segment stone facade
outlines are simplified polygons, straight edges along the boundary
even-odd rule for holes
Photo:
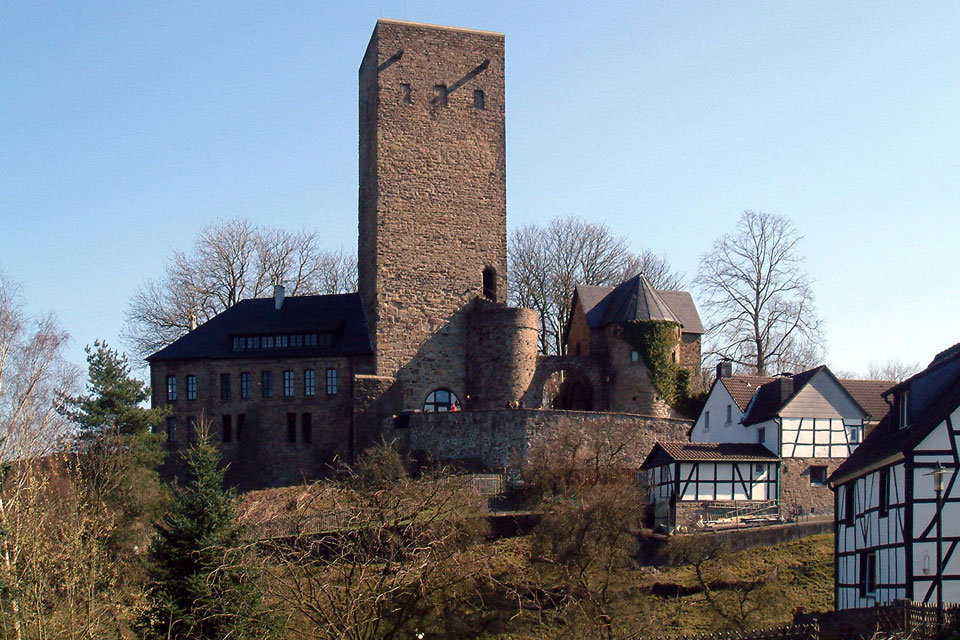
[[[347,358],[312,359],[306,358],[286,358],[270,360],[200,360],[156,363],[150,368],[153,405],[169,404],[173,407],[172,422],[174,433],[168,433],[169,456],[166,473],[176,473],[179,469],[179,452],[189,444],[202,423],[208,427],[213,441],[219,443],[228,466],[227,481],[242,488],[287,484],[325,475],[336,460],[349,460],[353,454],[351,428],[354,362]],[[167,376],[176,376],[177,400],[167,401]],[[336,372],[336,386],[333,393],[326,393],[327,370]],[[305,371],[314,371],[313,395],[306,395]],[[285,374],[288,370],[293,376],[293,395],[285,395]],[[196,399],[190,399],[187,387],[190,376],[196,376]],[[244,374],[250,375],[249,398],[244,398],[241,388]],[[264,397],[264,372],[270,372],[271,397]],[[225,376],[229,376],[229,393],[222,392]]]
[[[466,316],[473,298],[487,295],[500,303],[506,300],[506,202],[504,88],[504,35],[379,19],[360,68],[360,123],[359,288],[366,308],[376,351],[376,374],[399,379],[403,409],[419,409],[428,393],[438,388],[452,389],[462,401],[466,396]]]
[[[676,440],[685,438],[690,422],[686,420],[659,418],[629,414],[521,409],[509,409],[456,413],[412,414],[406,429],[395,429],[392,436],[407,443],[412,450],[426,452],[441,461],[469,461],[475,467],[493,470],[521,469],[527,461],[530,450],[559,433],[577,434],[577,440],[586,443],[597,437],[619,439],[628,445],[619,461],[625,468],[638,469],[643,459],[657,440]]]
[[[808,514],[833,514],[834,508],[834,499],[833,492],[825,485],[811,484],[810,467],[815,466],[821,466],[826,468],[826,478],[846,459],[840,458],[781,458],[780,499],[785,511],[795,510],[799,513]]]

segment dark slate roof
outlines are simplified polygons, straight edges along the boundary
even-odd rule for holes
[[[373,349],[361,299],[358,293],[347,294],[286,297],[280,310],[276,310],[274,297],[243,300],[206,322],[168,346],[147,358],[150,362],[179,359],[272,358],[288,356],[304,356],[308,357],[362,355],[373,353]],[[290,349],[267,349],[231,351],[231,336],[311,333],[330,333],[333,341],[327,346]]]
[[[691,295],[687,292],[679,291],[666,291],[654,289],[644,275],[640,274],[614,287],[578,285],[574,291],[585,313],[588,324],[591,328],[598,328],[611,324],[621,322],[659,320],[678,322],[685,333],[702,334],[704,330]]]
[[[682,325],[684,332],[694,334],[702,334],[706,332],[703,326],[691,294],[685,291],[657,290],[661,298],[668,304],[670,308],[679,319]]]
[[[893,387],[887,390],[886,395],[896,389],[904,388],[913,382],[917,378],[927,374],[930,369],[942,365],[960,356],[960,343],[958,343],[942,351],[936,355],[927,368],[898,383]]]
[[[679,442],[657,442],[640,468],[647,468],[660,465],[672,461],[738,462],[779,461],[778,457],[763,445],[758,443],[701,443]]]
[[[894,381],[847,379],[841,379],[840,382],[849,393],[864,410],[872,420],[880,420],[889,411],[889,406],[883,397],[884,393],[896,384]]]
[[[868,468],[872,465],[896,454],[910,451],[916,446],[960,405],[960,374],[956,374],[944,387],[944,391],[933,402],[920,418],[915,420],[905,429],[898,428],[897,421],[898,416],[892,411],[887,414],[844,462],[829,477],[830,482],[857,476],[860,471]],[[955,350],[940,360],[935,358],[928,368],[909,379],[911,381],[922,375],[926,375],[948,359],[960,355],[960,348]],[[902,383],[895,388],[902,387]]]
[[[743,424],[748,425],[772,419],[777,416],[778,412],[791,401],[801,389],[818,373],[827,367],[822,365],[813,369],[787,377],[792,378],[792,392],[785,398],[781,398],[780,387],[780,378],[774,378],[760,387],[757,391],[753,400],[748,406],[749,410],[743,418]]]

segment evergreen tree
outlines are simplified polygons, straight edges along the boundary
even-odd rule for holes
[[[85,489],[92,508],[101,510],[115,521],[106,545],[116,557],[125,557],[136,550],[145,548],[152,533],[152,523],[167,500],[167,494],[157,470],[165,457],[164,436],[152,433],[170,410],[166,407],[149,409],[142,406],[150,397],[149,388],[131,375],[130,365],[125,355],[109,347],[106,342],[95,341],[93,346],[87,346],[88,378],[86,394],[65,398],[62,413],[71,419],[78,427],[74,448],[87,479]]]
[[[105,434],[137,435],[147,433],[160,424],[168,411],[165,407],[147,409],[142,406],[150,397],[150,388],[130,375],[130,366],[126,355],[110,348],[106,342],[95,341],[93,347],[86,346],[88,369],[87,395],[67,398],[65,413],[78,425],[82,437],[88,438]]]
[[[157,533],[150,548],[148,606],[140,620],[141,630],[147,637],[196,640],[205,639],[260,639],[273,637],[273,621],[262,604],[253,566],[243,548],[243,530],[237,519],[237,499],[234,491],[224,489],[224,474],[218,449],[210,442],[207,425],[201,423],[197,442],[183,453],[182,460],[186,474],[184,486],[177,488],[169,511],[157,525]]]

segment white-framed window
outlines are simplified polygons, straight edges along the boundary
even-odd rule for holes
[[[848,442],[850,444],[859,444],[861,441],[862,425],[848,425],[844,428],[846,429]]]
[[[177,380],[175,375],[166,375],[167,401],[175,401],[177,398]]]
[[[908,427],[909,413],[908,409],[909,401],[909,390],[905,390],[896,397],[898,421],[898,428],[903,429]]]
[[[316,394],[316,372],[312,369],[306,369],[304,372],[304,396],[311,397]]]
[[[252,374],[249,372],[242,372],[240,380],[241,396],[242,399],[248,399],[251,397],[252,381]]]
[[[197,400],[197,375],[188,375],[186,378],[186,384],[187,400]]]
[[[291,370],[285,370],[283,373],[283,391],[284,397],[293,397],[295,394],[295,383],[294,372]]]

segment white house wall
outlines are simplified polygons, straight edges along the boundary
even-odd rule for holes
[[[847,458],[858,443],[849,440],[849,431],[856,429],[862,435],[862,418],[830,418],[794,417],[781,419],[782,435],[780,456],[786,458]]]
[[[777,464],[772,462],[751,463],[745,462],[680,462],[678,501],[772,500],[777,498]]]
[[[907,514],[905,465],[901,463],[885,468],[889,478],[888,508],[886,516],[880,514],[880,483],[881,469],[854,480],[854,524],[850,527],[844,520],[849,483],[838,488],[836,495],[836,608],[841,609],[867,607],[905,597],[907,593],[906,548],[903,540]],[[876,554],[876,591],[874,595],[863,594],[861,587],[861,565],[869,551]]]
[[[957,446],[960,423],[960,407],[948,419],[938,425],[913,451],[912,462],[913,495],[912,508],[912,549],[913,599],[922,602],[935,603],[937,599],[935,578],[937,570],[936,553],[937,521],[936,497],[931,473],[938,461],[949,473],[944,477],[943,510],[940,525],[942,529],[942,549],[943,601],[948,602],[960,602],[960,507],[960,488],[956,470],[960,467]]]
[[[756,442],[739,421],[743,415],[738,406],[729,393],[723,383],[718,381],[712,388],[711,392],[692,430],[690,438],[692,442]],[[731,420],[726,422],[727,406],[731,407]],[[710,427],[706,427],[706,417],[709,412]]]

